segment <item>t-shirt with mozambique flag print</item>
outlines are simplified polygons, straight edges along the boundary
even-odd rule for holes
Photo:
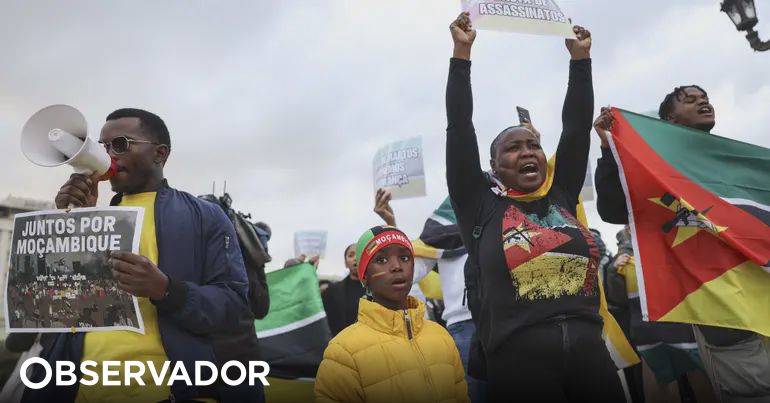
[[[470,82],[470,61],[451,59],[447,89],[447,178],[449,191],[464,241],[469,246],[473,229],[484,218],[491,215],[491,219],[485,226],[478,244],[478,259],[480,266],[481,305],[478,331],[488,353],[493,352],[518,329],[562,315],[582,317],[600,324],[598,272],[599,252],[590,233],[576,218],[576,207],[587,167],[593,109],[593,96],[590,60],[571,61],[568,88],[563,111],[563,131],[557,151],[552,186],[543,199],[524,201],[505,196],[505,192],[487,178],[481,168],[478,145],[472,121],[472,98]]]

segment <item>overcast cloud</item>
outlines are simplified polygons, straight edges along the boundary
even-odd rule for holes
[[[19,131],[30,114],[49,104],[64,103],[78,107],[89,120],[91,136],[95,139],[107,113],[121,107],[139,107],[158,113],[170,127],[173,150],[165,174],[173,186],[196,194],[209,193],[215,180],[220,194],[224,179],[236,207],[271,225],[274,233],[270,246],[275,268],[292,255],[294,230],[329,229],[329,257],[320,265],[323,273],[343,272],[342,250],[367,228],[380,222],[373,210],[372,158],[379,145],[417,135],[424,137],[428,197],[393,202],[399,224],[410,236],[418,236],[425,219],[446,195],[444,157],[446,73],[452,46],[447,26],[459,11],[459,0],[398,0],[380,1],[329,0],[195,2],[183,1],[45,1],[37,2],[0,2],[0,199],[7,194],[50,200],[72,171],[68,168],[41,168],[25,160],[19,149]],[[559,0],[565,12],[594,33],[593,58],[596,106],[610,104],[639,112],[655,111],[663,96],[676,85],[697,83],[708,90],[718,118],[714,133],[769,147],[770,53],[754,53],[719,7],[719,0],[667,1]],[[549,152],[555,150],[560,130],[560,112],[566,87],[568,55],[560,38],[480,31],[473,51],[474,118],[482,151],[500,129],[515,122],[515,105],[527,106]],[[593,203],[587,203],[591,225],[598,227],[612,246],[617,228],[600,222]],[[770,7],[759,1],[760,36],[770,38]],[[106,205],[110,186],[102,184],[100,201]],[[597,140],[593,142],[592,165],[599,153]]]

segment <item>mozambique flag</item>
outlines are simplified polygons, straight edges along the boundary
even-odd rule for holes
[[[465,247],[462,240],[456,218],[450,199],[448,196],[426,221],[419,238],[411,241],[415,256],[424,258],[437,259],[458,257],[467,254]],[[444,299],[439,276],[434,270],[418,283],[427,299]]]
[[[324,351],[331,337],[318,285],[315,267],[307,262],[267,273],[267,279],[270,298],[270,311],[264,319],[255,321],[255,326],[259,340],[262,359],[270,364],[270,376],[289,379],[302,378],[314,378],[323,356]]]
[[[422,232],[417,240],[412,240],[415,255],[428,258],[436,259],[458,257],[466,254],[467,252],[463,243],[455,214],[451,204],[451,199],[447,196],[441,204],[425,222]]]
[[[638,284],[643,316],[647,320],[701,324],[748,330],[770,337],[770,210],[770,149],[732,140],[619,109],[614,109],[615,124],[612,131],[611,145],[619,170],[628,206],[637,265]]]

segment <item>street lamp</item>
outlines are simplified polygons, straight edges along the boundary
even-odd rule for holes
[[[755,9],[754,0],[724,0],[721,4],[721,10],[727,14],[739,31],[747,31],[746,37],[749,42],[751,47],[756,51],[765,51],[770,50],[770,41],[764,42],[760,40],[757,32],[753,28],[758,22]]]

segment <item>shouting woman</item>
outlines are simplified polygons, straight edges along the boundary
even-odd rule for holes
[[[563,130],[556,153],[555,167],[549,168],[538,136],[524,126],[507,127],[498,134],[490,146],[490,174],[481,169],[478,144],[472,120],[473,105],[470,78],[470,52],[476,36],[467,13],[463,13],[449,26],[455,46],[449,72],[446,96],[447,112],[447,183],[459,226],[470,255],[469,261],[475,263],[477,279],[475,293],[479,305],[474,319],[478,325],[477,333],[485,354],[490,399],[495,401],[602,402],[624,401],[624,395],[614,366],[602,337],[602,320],[599,314],[600,296],[597,271],[599,254],[590,232],[576,219],[576,207],[587,167],[593,107],[590,49],[592,35],[582,27],[574,26],[575,39],[568,39],[565,43],[570,55],[569,81],[562,113]],[[538,198],[525,196],[539,193]]]

